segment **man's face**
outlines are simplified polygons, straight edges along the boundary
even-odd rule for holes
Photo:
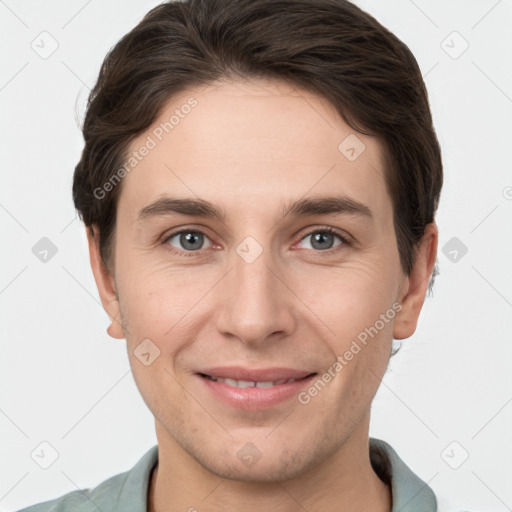
[[[282,83],[255,80],[249,83],[229,82],[189,90],[173,98],[153,125],[130,145],[131,150],[152,146],[145,157],[126,175],[118,205],[114,271],[123,328],[113,327],[119,337],[126,337],[130,361],[137,386],[156,420],[159,445],[179,447],[203,467],[220,476],[253,481],[281,480],[303,474],[338,451],[351,437],[367,437],[370,406],[388,362],[396,317],[407,279],[402,270],[394,232],[392,202],[385,186],[381,144],[375,139],[355,133],[324,99]],[[147,206],[166,198],[208,201],[223,213],[223,217],[181,213]],[[249,370],[284,368],[284,373],[274,372],[251,380],[270,381],[248,389],[235,382],[215,382],[201,374],[246,380],[234,367]],[[339,199],[339,211],[305,209],[284,214],[294,203],[328,198]],[[181,114],[171,130],[161,130],[178,108]],[[285,384],[274,383],[290,375],[311,377]],[[192,96],[198,103],[192,108],[182,108]]]

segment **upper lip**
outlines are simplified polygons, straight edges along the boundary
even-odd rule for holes
[[[210,368],[202,370],[197,373],[208,375],[217,378],[229,378],[235,380],[241,380],[257,382],[272,382],[284,379],[301,379],[316,372],[282,367],[276,367],[257,369],[252,369],[234,366],[228,367],[220,367]]]

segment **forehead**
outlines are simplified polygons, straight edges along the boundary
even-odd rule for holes
[[[342,194],[372,205],[378,210],[390,209],[390,200],[385,183],[381,143],[376,138],[359,134],[345,123],[330,103],[317,95],[284,82],[264,80],[222,82],[188,89],[170,98],[152,125],[131,143],[128,156],[138,153],[135,164],[126,175],[118,207],[134,220],[137,211],[151,201],[165,194],[177,197],[198,197],[230,207],[247,210],[249,203],[260,208],[272,205],[277,209],[291,200],[309,195]]]

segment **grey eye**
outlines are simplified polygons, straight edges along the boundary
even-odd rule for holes
[[[333,242],[336,237],[340,240],[339,246],[343,241],[340,236],[332,232],[327,231],[323,230],[317,230],[305,236],[302,240],[311,239],[310,247],[304,247],[309,249],[310,248],[318,250],[325,250],[330,249],[334,247]]]
[[[178,249],[182,249],[188,251],[194,251],[202,249],[204,242],[207,238],[204,234],[198,231],[186,230],[188,231],[182,231],[170,236],[166,241]],[[177,238],[180,245],[177,247],[171,243],[172,240]]]

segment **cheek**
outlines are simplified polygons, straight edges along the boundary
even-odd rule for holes
[[[305,300],[318,317],[319,332],[325,333],[325,341],[328,345],[333,364],[337,357],[339,364],[329,372],[336,375],[333,381],[332,396],[337,396],[338,414],[345,415],[347,407],[353,408],[352,414],[358,416],[360,409],[370,403],[377,389],[388,362],[391,349],[394,319],[399,305],[395,302],[398,274],[390,271],[385,265],[375,264],[353,265],[331,272],[331,279],[323,279],[324,285],[320,286],[313,276],[308,277],[301,292],[305,298],[308,286],[310,300]]]
[[[378,325],[383,335],[390,335],[394,314],[393,305],[397,295],[399,274],[390,270],[394,267],[380,263],[364,262],[354,262],[338,268],[326,268],[314,270],[296,280],[293,286],[296,293],[331,331],[330,337],[340,350],[344,348],[347,342],[357,337],[359,333],[372,326],[379,320],[380,316],[390,310],[385,326]]]
[[[349,300],[337,307],[331,302],[331,315],[324,320],[334,334],[329,337],[328,341],[333,363],[329,373],[334,375],[330,397],[325,396],[326,406],[335,407],[333,414],[344,417],[359,418],[361,414],[372,401],[388,364],[392,343],[393,324],[397,305],[384,294],[377,299],[372,293],[372,287],[366,289],[358,289],[358,293],[351,295]],[[366,296],[363,291],[369,292]]]
[[[138,265],[133,265],[134,271],[125,266],[124,273],[119,272],[119,280],[122,284],[120,291],[124,314],[130,329],[127,342],[133,349],[142,340],[148,338],[154,341],[162,352],[171,355],[186,345],[194,330],[194,324],[201,319],[209,301],[206,295],[218,279],[214,272],[204,272],[200,273],[177,267],[173,268],[168,265],[163,268],[158,265],[151,266],[142,262]]]

